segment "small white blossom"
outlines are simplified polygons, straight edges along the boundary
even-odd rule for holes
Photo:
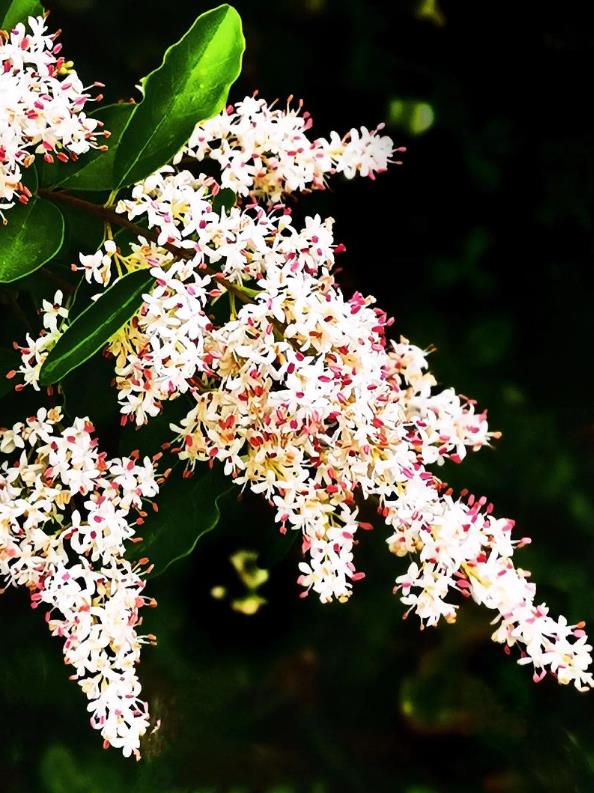
[[[64,641],[64,661],[75,669],[73,675],[88,698],[92,726],[100,731],[105,744],[120,748],[125,756],[139,755],[140,739],[150,725],[147,704],[139,699],[141,688],[136,673],[142,643],[153,639],[137,635],[140,607],[154,602],[143,594],[144,582],[139,569],[124,558],[126,544],[135,533],[129,510],[141,508],[144,499],[153,497],[158,490],[151,461],[133,458],[109,459],[98,450],[88,419],[76,419],[71,426],[61,427],[62,413],[56,408],[49,411],[42,409],[36,415],[0,433],[0,450],[5,453],[23,450],[17,459],[0,463],[0,576],[9,584],[28,587],[33,608],[46,608],[49,630]]]
[[[39,391],[39,377],[42,366],[51,350],[68,327],[68,309],[62,305],[63,294],[59,289],[55,294],[52,302],[43,299],[41,308],[43,329],[37,338],[33,338],[30,334],[26,335],[25,343],[20,345],[14,344],[21,357],[21,363],[18,370],[9,372],[7,376],[11,378],[18,374],[22,381],[16,385],[17,391],[28,385]]]
[[[22,184],[23,170],[32,164],[36,155],[41,155],[47,161],[75,159],[93,147],[98,147],[97,138],[102,134],[99,121],[85,115],[83,108],[92,99],[73,70],[67,69],[64,58],[59,55],[62,46],[56,42],[57,34],[49,35],[45,19],[41,17],[29,17],[27,25],[20,23],[9,33],[0,32],[0,219],[6,222],[3,211],[11,208],[17,200],[26,204],[31,192]]]
[[[340,172],[350,179],[357,175],[374,178],[376,174],[386,170],[394,151],[393,143],[389,137],[380,134],[383,124],[371,131],[363,127],[359,130],[353,128],[342,138],[333,131],[329,140],[322,138],[311,139],[307,134],[313,125],[309,112],[302,112],[302,102],[292,109],[289,101],[285,109],[266,104],[265,100],[253,96],[231,105],[217,116],[196,126],[187,145],[177,158],[189,156],[201,161],[207,158],[216,161],[221,167],[221,185],[232,190],[241,196],[250,196],[271,204],[279,202],[287,194],[325,188],[327,176]]]

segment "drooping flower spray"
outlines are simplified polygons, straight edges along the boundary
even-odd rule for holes
[[[549,615],[526,571],[514,566],[514,552],[529,540],[513,537],[513,520],[495,517],[487,499],[454,494],[434,473],[446,459],[457,463],[498,437],[488,427],[486,412],[450,388],[440,388],[428,368],[427,353],[403,338],[390,338],[392,321],[369,296],[344,294],[335,278],[335,259],[345,248],[334,240],[333,219],[313,215],[297,225],[290,208],[298,194],[324,189],[333,176],[376,178],[402,154],[380,127],[312,138],[312,120],[301,104],[269,105],[255,94],[200,123],[168,163],[142,179],[126,179],[128,164],[104,205],[60,189],[41,188],[42,199],[98,216],[106,234],[100,248],[81,251],[71,268],[98,289],[96,307],[113,284],[140,270],[147,274],[133,309],[94,346],[112,358],[122,424],[143,425],[162,412],[166,403],[185,395],[189,410],[174,426],[168,447],[190,475],[199,464],[220,465],[234,483],[268,499],[280,532],[299,531],[304,555],[297,574],[302,596],[314,592],[322,602],[347,601],[364,572],[357,568],[355,555],[359,532],[374,528],[359,518],[360,501],[371,499],[388,530],[387,546],[395,556],[408,558],[408,569],[396,578],[395,591],[423,626],[455,621],[461,599],[469,596],[492,611],[495,641],[519,650],[519,664],[531,664],[536,682],[548,672],[581,691],[593,687],[591,648],[583,625]],[[33,606],[46,609],[50,631],[63,639],[64,658],[88,700],[92,726],[100,731],[105,743],[137,757],[150,720],[136,671],[141,645],[155,638],[140,633],[139,608],[155,603],[144,593],[146,560],[132,564],[125,553],[159,488],[154,459],[133,454],[111,459],[100,450],[89,418],[66,417],[54,406],[0,433],[0,574],[5,584],[28,588]],[[0,216],[5,222],[16,203],[30,200],[24,173],[38,155],[46,162],[73,160],[93,148],[103,149],[101,123],[83,111],[92,97],[63,57],[44,17],[31,18],[0,37]],[[60,290],[41,304],[43,329],[17,344],[21,364],[8,374],[19,389],[55,383],[47,374],[53,357],[77,330],[80,312],[72,312],[72,298]],[[232,12],[224,5],[214,11],[223,18]],[[117,238],[117,226],[125,226],[128,238]]]
[[[456,497],[430,469],[448,459],[461,463],[468,450],[478,450],[498,434],[489,432],[486,415],[450,388],[440,390],[427,367],[426,353],[403,338],[390,341],[385,334],[392,322],[370,296],[344,296],[332,273],[335,257],[344,247],[334,243],[332,218],[306,217],[303,228],[296,227],[285,201],[296,192],[323,188],[332,173],[373,176],[384,171],[395,154],[392,141],[378,131],[353,130],[344,137],[308,139],[312,118],[291,108],[273,110],[261,98],[249,97],[197,128],[176,161],[138,184],[115,208],[129,221],[144,222],[146,230],[125,254],[111,242],[95,254],[80,256],[80,267],[89,281],[109,284],[117,260],[120,271],[149,268],[156,281],[135,318],[110,342],[122,415],[142,424],[161,412],[164,402],[189,393],[196,404],[176,427],[178,456],[192,469],[198,462],[220,463],[237,484],[264,495],[274,508],[280,531],[301,530],[306,558],[300,565],[299,584],[325,601],[349,599],[353,583],[365,575],[355,567],[356,532],[370,527],[358,520],[357,498],[374,498],[391,533],[386,542],[394,555],[411,558],[407,572],[397,578],[395,590],[425,626],[455,620],[458,604],[451,596],[469,596],[494,611],[494,641],[521,648],[520,662],[533,664],[535,681],[547,670],[581,690],[592,687],[590,646],[582,625],[551,617],[545,604],[538,604],[529,573],[514,566],[513,551],[529,540],[512,538],[513,521],[494,517],[486,498]],[[219,180],[189,171],[183,165],[212,157],[221,167]],[[242,197],[234,206],[215,209],[212,201],[222,186],[235,189]],[[210,313],[213,303],[229,299],[230,319],[215,325]],[[45,352],[21,367],[25,380],[42,364]]]

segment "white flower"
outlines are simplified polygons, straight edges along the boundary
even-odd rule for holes
[[[61,320],[68,318],[68,309],[62,306],[63,294],[60,289],[55,294],[53,304],[44,299],[42,303],[43,323],[43,327],[52,333],[57,332]]]
[[[107,246],[108,240],[104,245],[105,249],[105,253],[100,249],[93,254],[79,254],[80,267],[72,266],[72,270],[83,270],[86,281],[90,283],[95,282],[105,286],[109,284],[111,277],[112,256],[115,251],[108,250]]]
[[[196,126],[187,145],[174,161],[179,161],[183,155],[193,157],[200,161],[207,158],[215,161],[221,166],[221,185],[232,190],[240,196],[250,196],[272,205],[280,201],[287,194],[325,188],[327,176],[339,172],[351,179],[357,174],[374,178],[375,174],[386,170],[394,149],[390,138],[378,134],[384,125],[370,131],[363,127],[359,130],[353,129],[342,138],[333,131],[329,141],[323,138],[311,139],[307,134],[313,123],[308,112],[302,113],[302,102],[292,109],[289,101],[284,109],[268,105],[265,100],[252,96],[229,107],[217,116]]]
[[[49,631],[64,640],[64,661],[75,669],[73,675],[90,701],[91,725],[100,730],[105,744],[120,748],[125,756],[139,755],[140,740],[150,724],[147,707],[139,698],[141,688],[135,671],[142,643],[151,639],[136,635],[140,606],[153,603],[143,593],[144,579],[124,556],[126,541],[134,536],[134,525],[129,516],[131,508],[141,509],[143,498],[153,496],[158,490],[151,461],[128,458],[110,460],[98,451],[89,420],[78,419],[69,427],[59,428],[62,420],[60,409],[40,410],[37,415],[0,433],[0,450],[28,449],[12,465],[5,461],[0,467],[0,576],[9,584],[28,587],[33,607],[47,606]],[[81,506],[80,494],[87,496]]]
[[[36,154],[41,154],[46,161],[75,159],[93,147],[98,147],[97,138],[102,134],[99,121],[86,116],[83,110],[86,103],[92,100],[75,72],[66,68],[65,61],[59,54],[61,46],[55,42],[57,34],[48,35],[45,17],[28,17],[28,28],[20,22],[10,33],[0,35],[0,219],[6,222],[3,211],[11,208],[16,201],[26,203],[31,193],[22,185],[23,170],[33,163]]]

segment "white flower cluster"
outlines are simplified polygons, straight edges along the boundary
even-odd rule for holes
[[[135,414],[138,424],[160,412],[162,402],[188,390],[195,375],[210,369],[206,362],[211,354],[209,345],[215,344],[214,327],[206,312],[209,298],[216,298],[220,293],[217,279],[206,273],[216,265],[229,284],[238,286],[241,297],[244,278],[260,282],[269,268],[287,265],[295,271],[304,266],[313,274],[324,261],[333,260],[331,221],[322,222],[319,217],[308,218],[302,231],[294,229],[289,213],[268,213],[259,208],[213,210],[203,177],[194,178],[187,170],[177,174],[165,169],[134,188],[132,201],[120,201],[118,211],[125,211],[130,219],[145,215],[151,228],[159,230],[159,244],[176,243],[188,256],[183,260],[153,244],[136,245],[124,262],[129,269],[150,265],[157,284],[133,321],[111,344],[111,351],[117,358],[116,379],[124,414]]]
[[[15,349],[20,353],[21,363],[18,370],[10,370],[6,375],[10,380],[18,374],[22,376],[22,381],[15,386],[16,390],[22,390],[26,385],[30,385],[39,392],[39,376],[41,368],[50,351],[68,326],[68,309],[62,305],[63,299],[63,292],[59,289],[54,296],[53,302],[43,299],[41,309],[43,329],[37,338],[33,338],[30,334],[26,335],[25,344],[21,345],[15,344]]]
[[[167,167],[133,188],[131,198],[118,202],[117,211],[149,228],[125,256],[112,243],[81,262],[88,280],[108,284],[114,259],[118,271],[150,268],[156,284],[135,317],[111,342],[122,413],[141,424],[160,412],[164,401],[189,393],[195,404],[178,426],[179,454],[191,469],[197,462],[220,463],[237,484],[263,494],[272,503],[280,530],[301,530],[307,560],[299,565],[305,594],[312,589],[323,602],[349,599],[353,582],[363,577],[354,560],[357,531],[372,528],[358,519],[357,498],[373,498],[392,533],[387,543],[396,556],[413,556],[407,573],[396,582],[403,601],[427,626],[455,619],[457,606],[449,599],[452,594],[470,596],[495,611],[495,640],[521,649],[520,663],[533,663],[535,680],[551,669],[561,683],[573,683],[580,690],[593,686],[590,650],[583,628],[549,616],[546,604],[535,604],[535,589],[526,572],[513,566],[513,551],[528,540],[511,540],[511,520],[495,519],[484,499],[456,498],[428,468],[449,459],[459,463],[468,452],[490,443],[486,414],[450,389],[437,390],[423,351],[403,339],[391,343],[384,335],[391,322],[370,297],[345,297],[331,274],[336,253],[331,220],[308,216],[302,228],[295,228],[289,210],[268,205],[286,192],[322,184],[312,169],[292,183],[287,175],[297,156],[287,147],[281,161],[264,155],[239,192],[250,194],[245,205],[214,210],[211,200],[218,187],[211,178]],[[254,141],[245,151],[278,152],[305,120],[296,114],[272,115],[268,109],[252,126]],[[225,141],[227,117],[243,129],[241,119],[263,107],[257,100],[246,100],[215,122],[207,136]],[[197,155],[219,157],[206,145]],[[387,158],[392,142],[380,145]],[[239,159],[233,169],[243,173]]]
[[[62,413],[57,409],[40,409],[37,415],[0,432],[0,453],[16,455],[12,461],[4,460],[0,466],[0,575],[7,584],[28,588],[33,607],[48,607],[47,620],[51,633],[64,639],[64,661],[75,669],[73,676],[89,700],[90,724],[101,732],[105,745],[120,748],[125,756],[138,755],[140,739],[149,725],[148,705],[139,699],[141,688],[136,672],[141,644],[155,637],[137,635],[140,607],[155,603],[143,594],[144,584],[140,564],[135,566],[124,558],[125,544],[134,537],[135,527],[130,511],[141,511],[143,500],[152,498],[158,490],[150,458],[140,461],[136,456],[110,459],[98,449],[92,426],[87,419],[76,419],[71,426],[61,427]]]
[[[59,55],[62,46],[56,40],[57,34],[48,35],[45,17],[28,17],[28,27],[21,23],[8,33],[0,30],[0,218],[6,222],[2,211],[12,207],[16,200],[26,203],[31,194],[22,183],[22,169],[32,165],[36,154],[41,154],[46,161],[75,159],[97,145],[97,138],[100,134],[100,121],[86,116],[83,109],[91,97],[73,70],[69,69],[63,57]]]
[[[311,140],[307,134],[313,124],[309,112],[301,113],[302,103],[293,108],[288,101],[286,109],[276,108],[257,96],[245,98],[213,118],[196,126],[187,145],[177,157],[178,163],[184,155],[201,161],[207,158],[216,161],[221,169],[221,185],[243,196],[251,195],[272,204],[293,192],[324,188],[327,174],[342,173],[350,179],[357,175],[374,178],[376,174],[386,170],[394,151],[391,138],[378,134],[383,128],[383,124],[370,131],[364,127],[351,129],[343,138],[333,131],[329,139],[321,138]]]
[[[388,545],[397,554],[419,556],[397,583],[404,601],[427,625],[455,618],[457,607],[448,599],[452,592],[466,594],[495,610],[499,626],[493,638],[510,646],[517,643],[525,654],[519,661],[534,663],[535,679],[550,668],[562,683],[573,682],[580,690],[592,685],[590,648],[582,628],[550,617],[545,605],[534,605],[535,587],[511,560],[516,541],[511,541],[511,521],[491,517],[482,500],[456,500],[426,467],[448,458],[460,462],[469,448],[478,449],[490,441],[486,417],[451,389],[437,391],[423,351],[404,340],[388,343],[384,331],[390,323],[370,298],[356,294],[347,301],[333,279],[334,246],[331,221],[307,217],[303,230],[294,229],[289,214],[268,212],[258,207],[213,211],[199,177],[166,171],[135,187],[132,200],[120,203],[130,219],[144,216],[162,243],[177,244],[190,258],[182,260],[156,244],[137,247],[134,253],[152,266],[157,285],[133,323],[111,347],[118,358],[118,383],[124,413],[134,413],[139,423],[159,411],[163,400],[190,391],[197,403],[177,429],[181,443],[178,454],[192,466],[198,461],[220,461],[235,482],[269,498],[282,531],[288,526],[302,531],[308,561],[301,563],[300,583],[326,600],[349,598],[353,581],[361,577],[352,558],[359,522],[355,497],[376,497],[384,520],[394,530]],[[228,287],[251,285],[239,310],[231,288],[231,319],[217,326],[208,318],[208,299],[221,295],[217,277],[209,274],[216,263]]]
[[[388,541],[392,550],[399,555],[418,553],[417,561],[412,561],[406,574],[398,577],[396,591],[402,591],[402,601],[428,625],[436,625],[441,617],[450,622],[455,621],[457,605],[448,599],[451,592],[458,592],[495,611],[493,640],[505,645],[506,649],[517,644],[521,651],[520,664],[533,664],[533,680],[538,683],[549,669],[563,685],[571,683],[581,692],[594,687],[594,678],[588,670],[592,661],[591,650],[583,623],[569,625],[564,617],[552,618],[545,603],[535,604],[536,586],[529,581],[530,573],[514,566],[512,556],[515,548],[530,542],[529,538],[512,540],[513,520],[492,518],[486,499],[453,500],[451,493],[442,493],[437,482],[421,481],[422,473],[419,469],[411,479],[413,499],[407,492],[388,503],[383,514],[396,531]]]

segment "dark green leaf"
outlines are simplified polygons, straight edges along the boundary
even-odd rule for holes
[[[153,575],[159,575],[165,572],[171,565],[192,553],[201,537],[215,528],[220,518],[219,500],[234,487],[229,478],[224,475],[222,467],[218,465],[210,469],[204,464],[197,467],[194,477],[184,480],[179,470],[174,470],[169,479],[163,486],[157,500],[160,512],[148,519],[142,530],[143,542],[134,547],[134,558],[148,556],[154,567]]]
[[[211,202],[214,211],[218,213],[223,207],[228,211],[235,206],[237,197],[234,191],[229,188],[223,188],[213,197]]]
[[[135,109],[123,134],[115,155],[115,169],[120,185],[130,184],[146,177],[170,160],[188,139],[196,123],[216,115],[224,106],[230,86],[240,73],[244,42],[239,15],[231,6],[223,5],[200,16],[181,40],[167,50],[162,65],[143,80],[144,99]]]
[[[266,532],[266,543],[261,553],[260,562],[264,567],[269,568],[279,564],[291,551],[297,540],[301,538],[301,532],[290,529],[283,535],[279,530],[278,524],[272,520],[264,527]]]
[[[34,195],[26,205],[18,204],[6,211],[7,225],[0,225],[0,282],[7,283],[17,280],[35,271],[57,254],[62,245],[64,237],[64,219],[59,209],[50,202]],[[35,172],[32,168],[27,171],[28,188],[34,193],[37,187]]]
[[[117,148],[123,132],[136,106],[131,103],[121,103],[104,106],[91,115],[101,120],[112,135],[107,139],[108,151],[101,151],[94,149],[79,157],[77,161],[64,164],[59,162],[49,165],[44,163],[40,170],[40,182],[47,187],[53,187],[60,186],[68,189],[86,191],[111,190],[117,186],[117,180],[114,174],[114,165]]]
[[[40,3],[35,0],[0,0],[0,29],[8,31],[12,30],[18,22],[25,22],[29,16],[39,16],[43,14],[44,10]]]
[[[40,385],[49,385],[57,382],[101,349],[109,340],[130,318],[141,305],[143,294],[149,291],[154,280],[147,270],[140,270],[126,275],[115,283],[96,301],[87,307],[75,320],[51,351],[41,369],[40,378]]]

